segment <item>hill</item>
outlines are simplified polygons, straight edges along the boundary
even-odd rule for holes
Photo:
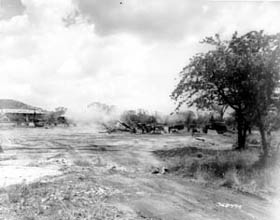
[[[18,101],[10,99],[0,99],[0,109],[27,109],[29,110],[40,109],[40,108],[25,104],[25,103]]]

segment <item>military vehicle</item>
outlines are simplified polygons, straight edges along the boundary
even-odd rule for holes
[[[219,134],[222,134],[228,131],[227,127],[224,121],[211,121],[203,127],[203,132],[206,133],[208,132],[208,129],[215,130],[217,130],[215,131]]]

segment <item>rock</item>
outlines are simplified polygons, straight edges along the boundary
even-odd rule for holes
[[[116,170],[116,166],[113,166],[109,169],[112,170]]]
[[[81,176],[80,176],[77,178],[81,181],[85,180],[85,177]]]
[[[151,172],[153,174],[159,174],[160,173],[160,169],[156,167],[157,168],[153,168]]]

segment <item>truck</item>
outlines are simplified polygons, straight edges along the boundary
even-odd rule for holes
[[[206,133],[208,132],[208,129],[215,130],[217,130],[215,131],[219,134],[222,134],[228,131],[227,127],[224,121],[210,121],[210,122],[206,124],[203,128],[203,132]]]

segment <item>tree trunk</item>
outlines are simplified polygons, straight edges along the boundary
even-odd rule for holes
[[[236,149],[237,150],[243,150],[245,149],[246,139],[246,135],[247,125],[246,127],[245,122],[241,115],[242,114],[237,114],[237,121],[238,137],[238,145]]]
[[[221,107],[220,114],[220,120],[223,120],[224,119],[224,115],[226,111],[226,110],[228,107],[229,106],[225,105]]]
[[[237,150],[243,150],[245,149],[246,139],[246,135],[243,131],[243,129],[239,130],[241,131],[238,130],[238,145],[236,149]]]
[[[269,147],[267,142],[264,126],[262,120],[259,124],[259,129],[261,137],[262,147],[263,151],[262,160],[264,164],[263,165],[267,164],[266,163],[269,151],[268,147]]]
[[[223,108],[220,112],[220,120],[223,121],[224,113]]]
[[[251,134],[252,134],[252,129],[250,124],[248,127],[248,133]]]

